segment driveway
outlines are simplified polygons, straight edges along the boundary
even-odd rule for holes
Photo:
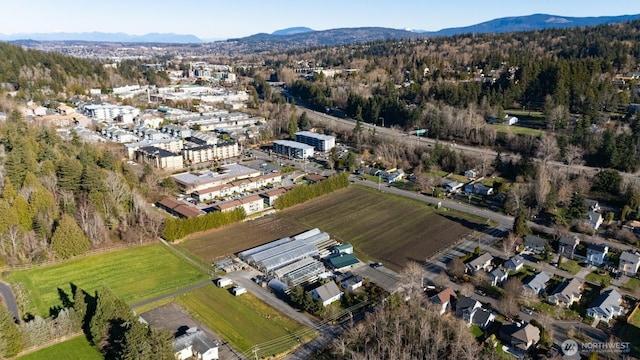
[[[14,315],[14,319],[18,322],[20,322],[20,317],[16,300],[12,291],[10,285],[4,282],[0,281],[0,295],[3,301],[6,305],[9,311]]]

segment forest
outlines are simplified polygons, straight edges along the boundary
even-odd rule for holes
[[[311,48],[272,56],[271,67],[263,74],[266,78],[287,82],[289,93],[315,110],[322,111],[327,107],[339,109],[354,119],[360,114],[362,121],[388,127],[396,126],[404,131],[427,128],[429,137],[491,147],[535,156],[535,149],[527,144],[532,142],[531,135],[511,136],[486,125],[494,121],[500,122],[510,111],[518,112],[520,117],[534,119],[523,126],[540,129],[555,139],[560,150],[554,160],[560,160],[565,157],[570,146],[577,146],[582,152],[582,160],[593,166],[614,168],[623,171],[635,171],[639,164],[638,146],[640,138],[638,117],[632,104],[640,102],[637,88],[640,21],[575,29],[560,29],[504,34],[485,34],[398,41],[389,41],[328,48]],[[329,76],[317,71],[311,80],[299,78],[294,71],[300,58],[325,68],[358,70]]]

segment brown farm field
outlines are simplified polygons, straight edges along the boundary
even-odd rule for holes
[[[385,193],[381,193],[374,189],[352,185],[350,187],[279,212],[274,215],[233,225],[188,239],[179,245],[207,262],[283,237],[290,236],[315,227],[327,232],[339,241],[351,243],[354,247],[357,257],[363,260],[381,261],[394,270],[401,270],[409,260],[421,262],[441,249],[450,245],[477,228],[484,226],[479,220],[463,218],[458,214],[437,211],[431,206],[419,201]]]

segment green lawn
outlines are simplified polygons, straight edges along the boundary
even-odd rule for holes
[[[576,260],[567,259],[563,259],[561,265],[560,263],[559,268],[568,272],[574,275],[578,273],[582,268],[578,263]]]
[[[509,126],[507,125],[497,124],[495,125],[487,125],[490,127],[494,128],[496,131],[504,133],[512,133],[518,135],[530,135],[538,137],[545,133],[541,130],[534,129],[523,127],[516,125]]]
[[[634,291],[640,288],[640,279],[634,278],[630,278],[623,286],[623,288],[632,291]]]
[[[65,359],[100,360],[104,359],[101,353],[89,344],[87,340],[84,336],[80,336],[73,339],[57,344],[23,356],[18,359],[23,360],[50,360]]]
[[[471,331],[474,336],[474,337],[478,338],[482,336],[483,336],[484,333],[482,329],[475,325],[472,325],[470,328]]]
[[[282,353],[298,344],[298,338],[304,342],[314,337],[316,332],[281,314],[254,296],[249,293],[236,297],[230,294],[226,289],[218,288],[212,285],[204,287],[178,297],[177,300],[192,316],[218,334],[234,348],[240,352],[248,351],[255,345],[259,345],[258,356],[262,358]]]
[[[599,285],[606,284],[610,284],[612,279],[608,271],[604,274],[599,274],[597,270],[586,276],[585,280]]]
[[[48,316],[50,307],[61,305],[59,288],[72,297],[70,284],[72,283],[90,293],[100,289],[104,285],[110,288],[116,296],[130,304],[192,285],[207,279],[208,275],[184,261],[169,251],[160,243],[89,256],[50,266],[12,272],[7,276],[10,282],[22,282],[29,291],[32,308],[26,310],[37,314]]]

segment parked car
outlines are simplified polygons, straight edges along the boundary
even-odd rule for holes
[[[528,308],[524,308],[523,307],[522,312],[528,315],[533,315],[533,310]]]
[[[481,296],[486,296],[486,293],[479,289],[477,289],[476,288],[475,293]]]

